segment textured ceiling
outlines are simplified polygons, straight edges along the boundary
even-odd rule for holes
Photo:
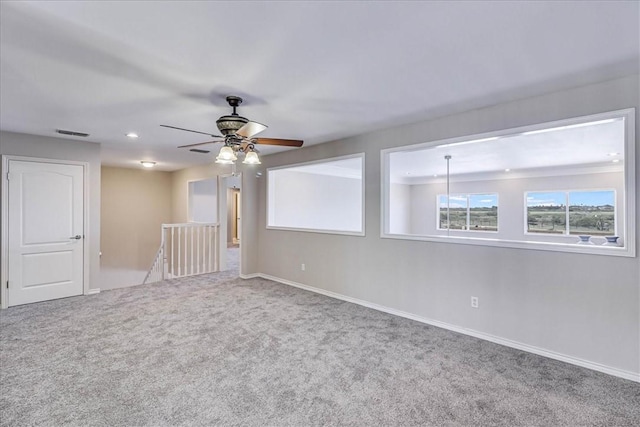
[[[247,99],[238,111],[246,117],[270,126],[261,136],[304,139],[307,146],[399,124],[417,121],[550,91],[637,73],[640,54],[640,3],[633,1],[545,2],[169,2],[46,2],[0,2],[0,129],[55,137],[57,128],[90,133],[89,141],[102,143],[104,164],[135,166],[142,158],[157,161],[159,169],[170,170],[212,161],[212,155],[195,154],[175,147],[208,140],[206,136],[160,128],[165,124],[216,133],[215,119],[229,112],[223,96],[234,93]],[[129,141],[124,135],[134,130],[141,138]],[[261,147],[264,154],[283,150]]]

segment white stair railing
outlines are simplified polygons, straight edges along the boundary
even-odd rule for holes
[[[162,237],[161,244],[154,261],[143,283],[150,283],[161,280],[215,272],[219,269],[218,245],[219,241],[219,223],[184,223],[182,224],[162,224]]]
[[[163,224],[163,238],[166,257],[166,269],[168,278],[182,277],[218,271],[218,255],[217,251],[219,234],[218,232],[219,224],[215,223],[188,223],[184,224]]]
[[[157,252],[153,262],[150,268],[143,281],[143,284],[157,282],[162,280],[165,278],[164,271],[165,267],[164,266],[165,262],[164,257],[164,246],[165,245],[161,244]]]

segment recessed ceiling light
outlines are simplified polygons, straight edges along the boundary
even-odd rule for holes
[[[156,164],[156,162],[150,161],[141,161],[142,166],[146,167],[147,168],[151,168],[155,166]]]
[[[125,135],[128,137],[134,139],[139,137],[138,133],[130,132]]]
[[[506,171],[504,172],[509,172],[512,170],[508,168],[504,170]]]
[[[438,177],[438,175],[436,174],[434,174],[433,177]]]
[[[620,154],[621,153],[615,152],[611,152],[606,154],[609,156],[616,156]]]
[[[621,161],[619,159],[615,159],[611,161],[614,163],[617,163]]]

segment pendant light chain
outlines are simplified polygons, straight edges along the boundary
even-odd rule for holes
[[[446,173],[447,199],[447,235],[449,235],[450,231],[450,161],[452,157],[451,155],[445,155],[444,157],[446,161],[447,165]]]

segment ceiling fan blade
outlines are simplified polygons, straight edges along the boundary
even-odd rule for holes
[[[222,136],[199,131],[182,128],[173,126],[165,125],[159,125],[162,127],[185,131],[212,136],[210,137],[222,138]]]
[[[267,126],[256,122],[249,121],[236,131],[236,135],[246,138],[250,138],[259,133],[267,129]]]
[[[179,146],[176,148],[183,148],[199,146],[203,145],[212,144],[218,143],[223,141],[209,141],[207,142],[198,143]]]
[[[264,138],[255,138],[254,140],[256,144],[269,145],[285,146],[292,147],[301,147],[303,144],[303,140],[284,139]]]

